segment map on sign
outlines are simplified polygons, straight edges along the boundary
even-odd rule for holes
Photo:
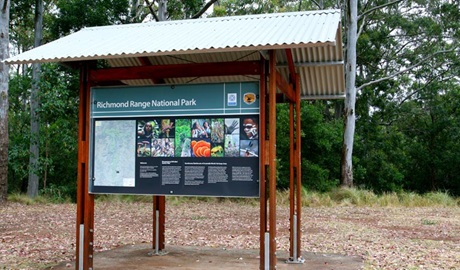
[[[136,143],[136,134],[132,131],[136,129],[136,120],[118,120],[114,121],[95,121],[94,165],[97,169],[94,175],[94,186],[135,187],[135,155],[133,155],[133,147]]]

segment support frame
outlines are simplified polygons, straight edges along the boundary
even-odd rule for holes
[[[300,159],[300,93],[298,77],[295,87],[289,82],[283,80],[276,68],[276,50],[269,50],[269,61],[265,60],[233,63],[222,69],[215,69],[220,65],[216,63],[161,66],[146,66],[127,68],[96,69],[95,62],[80,62],[80,95],[79,118],[79,137],[77,209],[77,258],[76,269],[93,270],[94,197],[94,195],[89,193],[89,143],[90,118],[89,114],[90,102],[90,90],[92,86],[103,85],[127,79],[150,79],[154,83],[169,77],[210,76],[247,75],[258,75],[260,82],[260,160],[260,269],[276,269],[277,260],[276,255],[276,219],[276,104],[280,96],[277,92],[278,87],[290,103],[294,102],[296,106],[296,125],[290,126],[297,126],[295,150],[289,154],[294,165],[291,170],[296,170],[295,184],[293,178],[290,185],[294,185],[296,193],[292,198],[290,204],[295,206],[293,214],[297,215],[300,221]],[[165,247],[165,207],[166,201],[164,196],[153,196],[153,203],[152,224],[158,231],[153,230],[152,238],[153,242],[152,249],[162,251]],[[300,227],[297,236],[297,247],[300,251]],[[189,69],[193,66],[205,68],[197,73],[196,69]],[[296,78],[294,73],[291,78]],[[293,141],[293,135],[289,136]],[[155,75],[151,75],[154,70]]]

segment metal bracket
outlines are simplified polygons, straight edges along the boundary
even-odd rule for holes
[[[84,224],[80,224],[79,229],[79,252],[78,256],[79,266],[79,270],[83,270],[83,262],[84,244]]]
[[[264,254],[265,260],[264,259],[265,266],[264,270],[269,270],[270,268],[270,236],[269,232],[265,232],[265,250]]]
[[[155,249],[148,253],[149,256],[162,256],[168,254],[168,252],[164,251],[165,250],[161,251],[159,249],[159,211],[160,210],[156,210],[156,214],[155,225],[156,223],[155,230]]]
[[[298,256],[297,251],[297,236],[298,238],[297,231],[298,223],[296,214],[294,214],[293,217],[293,224],[294,240],[293,245],[294,243],[293,250],[294,256],[290,258],[285,262],[288,264],[302,264],[306,261],[300,256]]]
[[[169,252],[163,250],[161,251],[151,250],[153,251],[148,252],[148,256],[163,256],[168,254]]]
[[[287,260],[286,261],[287,264],[301,264],[305,263],[305,259],[301,258],[303,257],[293,258],[292,257]]]

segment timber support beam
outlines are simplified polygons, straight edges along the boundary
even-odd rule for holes
[[[94,70],[90,71],[89,77],[91,81],[98,82],[120,80],[126,80],[149,79],[156,81],[168,78],[193,77],[222,76],[245,75],[260,75],[260,66],[259,61],[237,61],[235,62],[205,63],[189,64],[161,65],[112,68]]]
[[[78,147],[78,161],[77,184],[77,208],[76,231],[76,269],[89,269],[93,267],[93,253],[94,247],[93,243],[94,229],[94,195],[89,193],[89,128],[90,118],[89,113],[90,109],[90,93],[91,83],[88,77],[89,70],[95,67],[95,62],[82,63],[80,70],[80,93],[79,116]]]

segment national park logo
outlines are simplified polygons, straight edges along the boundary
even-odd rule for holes
[[[243,97],[244,102],[249,105],[255,102],[256,100],[256,95],[253,93],[245,93]]]
[[[230,106],[237,106],[237,94],[235,93],[228,93],[227,96],[227,105]]]

